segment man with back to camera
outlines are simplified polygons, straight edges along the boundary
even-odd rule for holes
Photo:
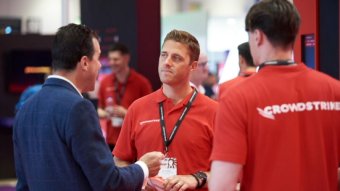
[[[158,175],[163,178],[163,183],[158,184],[160,189],[169,190],[184,190],[188,189],[207,190],[207,182],[209,174],[209,158],[212,147],[214,121],[217,107],[217,102],[202,94],[198,93],[196,89],[190,86],[189,80],[190,74],[197,66],[197,62],[200,51],[199,44],[196,38],[187,32],[177,30],[173,30],[167,34],[163,43],[159,59],[158,71],[160,79],[163,84],[161,88],[154,92],[135,101],[129,108],[125,118],[121,133],[114,151],[115,160],[118,165],[124,166],[132,163],[143,154],[152,150],[161,151],[165,153],[166,157]]]
[[[208,67],[208,58],[206,54],[204,53],[200,53],[197,66],[190,74],[190,84],[195,87],[198,91],[200,93],[205,94],[205,89],[202,84],[208,77],[209,70]]]
[[[124,44],[120,43],[116,43],[109,49],[108,54],[109,65],[113,72],[101,80],[98,95],[99,102],[99,107],[98,111],[101,117],[109,117],[107,121],[106,136],[106,140],[112,150],[113,150],[121,130],[122,123],[127,111],[127,109],[133,101],[152,92],[152,88],[149,80],[129,67],[130,57],[130,53],[128,49]]]
[[[324,74],[308,68],[302,63],[293,62],[293,45],[299,30],[300,22],[300,16],[293,4],[286,0],[263,0],[252,6],[246,17],[245,24],[249,37],[251,51],[255,65],[260,67],[258,73],[231,88],[221,98],[216,120],[214,146],[211,158],[212,162],[211,173],[210,189],[215,191],[224,190],[234,190],[241,171],[243,175],[241,182],[241,191],[336,191],[340,156],[340,82]]]
[[[250,50],[249,44],[250,43],[247,42],[243,43],[238,46],[239,60],[239,66],[240,70],[239,75],[235,78],[220,84],[219,89],[219,97],[221,97],[222,92],[223,92],[229,89],[230,87],[235,85],[242,81],[248,77],[256,73],[256,68],[253,62],[253,61]]]
[[[52,47],[52,63],[53,73],[45,82],[41,90],[25,103],[16,115],[13,132],[13,137],[16,172],[18,180],[16,190],[23,190],[110,190],[140,190],[145,179],[148,175],[153,176],[157,174],[160,168],[160,161],[164,156],[159,152],[152,152],[144,155],[134,164],[123,168],[119,168],[115,166],[111,153],[103,138],[99,124],[98,116],[92,103],[82,97],[81,93],[93,90],[96,79],[101,65],[99,61],[100,53],[100,48],[97,35],[89,28],[83,25],[70,24],[60,28],[55,36]]]

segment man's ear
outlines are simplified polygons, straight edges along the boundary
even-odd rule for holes
[[[246,62],[244,58],[242,57],[244,56],[239,55],[239,63],[240,67],[242,67],[246,65]]]
[[[89,66],[89,60],[87,56],[82,56],[79,63],[81,68],[83,71],[87,71]]]
[[[191,64],[191,70],[193,70],[197,68],[198,62],[199,61],[193,61]]]
[[[255,29],[254,33],[255,35],[255,41],[257,46],[264,44],[263,43],[264,37],[264,33],[260,30],[259,29]]]

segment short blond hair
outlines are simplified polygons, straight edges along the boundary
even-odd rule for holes
[[[200,46],[198,40],[191,34],[185,31],[178,30],[174,29],[167,34],[163,42],[163,43],[162,47],[166,41],[171,40],[181,43],[185,45],[189,48],[191,61],[198,61],[200,53]]]

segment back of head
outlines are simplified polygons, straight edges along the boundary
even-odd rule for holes
[[[254,63],[253,62],[252,56],[250,51],[250,47],[248,42],[244,42],[246,43],[243,43],[238,46],[238,50],[239,54],[240,55],[245,59],[247,66],[254,67],[255,67]]]
[[[121,43],[118,42],[114,44],[109,48],[108,52],[113,52],[118,51],[123,55],[124,55],[130,54],[130,52],[126,45],[125,45],[122,43]]]
[[[198,60],[200,53],[200,46],[198,41],[194,36],[189,33],[185,31],[177,30],[173,30],[167,34],[163,42],[163,46],[165,42],[169,40],[174,40],[172,41],[178,42],[187,46],[190,51],[190,54],[191,62],[194,61],[198,61]]]
[[[94,38],[99,39],[96,33],[88,27],[84,25],[68,24],[68,25],[61,27],[56,34],[52,46],[52,67],[54,71],[61,70],[65,70],[70,71],[74,70],[77,64],[80,60],[82,56],[87,56],[91,60],[94,53],[93,41],[91,40]]]
[[[278,46],[280,47],[287,48],[293,45],[299,30],[300,22],[300,17],[298,12],[292,3],[287,0],[263,0],[252,6],[247,15],[245,21],[246,31],[253,31],[257,29],[261,30],[267,37],[271,43],[274,47]]]

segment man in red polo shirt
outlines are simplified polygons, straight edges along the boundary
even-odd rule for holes
[[[112,72],[111,74],[103,78],[100,84],[98,95],[99,102],[98,103],[98,112],[101,117],[107,117],[106,140],[112,150],[113,150],[121,130],[122,123],[127,111],[127,109],[133,101],[152,92],[152,88],[150,83],[147,78],[146,78],[129,67],[130,57],[130,53],[128,49],[124,44],[120,43],[116,43],[109,49],[108,54],[109,65],[111,66]]]
[[[129,108],[123,124],[122,131],[114,151],[115,160],[116,164],[122,166],[133,163],[137,159],[141,157],[144,153],[151,151],[160,151],[165,153],[166,157],[163,162],[159,175],[164,182],[161,187],[166,190],[183,190],[188,189],[207,190],[207,181],[209,174],[209,157],[212,149],[213,131],[213,127],[217,105],[215,101],[204,95],[198,92],[195,88],[190,86],[189,80],[191,71],[196,69],[200,50],[198,42],[195,37],[184,31],[172,30],[165,38],[160,56],[158,69],[160,79],[163,85],[160,89],[142,98],[135,101]]]
[[[239,60],[239,66],[240,70],[239,75],[235,78],[220,84],[219,89],[219,99],[223,93],[224,92],[230,88],[230,87],[235,85],[242,81],[248,77],[256,73],[256,68],[253,62],[253,61],[250,50],[249,44],[250,43],[247,42],[243,43],[238,46]]]
[[[246,31],[248,32],[250,48],[255,65],[260,67],[259,71],[239,84],[230,88],[221,98],[217,114],[214,141],[214,146],[211,157],[212,163],[209,189],[216,191],[234,191],[242,171],[241,186],[241,191],[336,191],[338,186],[338,168],[340,160],[340,82],[324,74],[308,68],[302,63],[293,62],[293,47],[300,25],[300,17],[294,5],[289,0],[263,0],[252,6],[246,17]]]

